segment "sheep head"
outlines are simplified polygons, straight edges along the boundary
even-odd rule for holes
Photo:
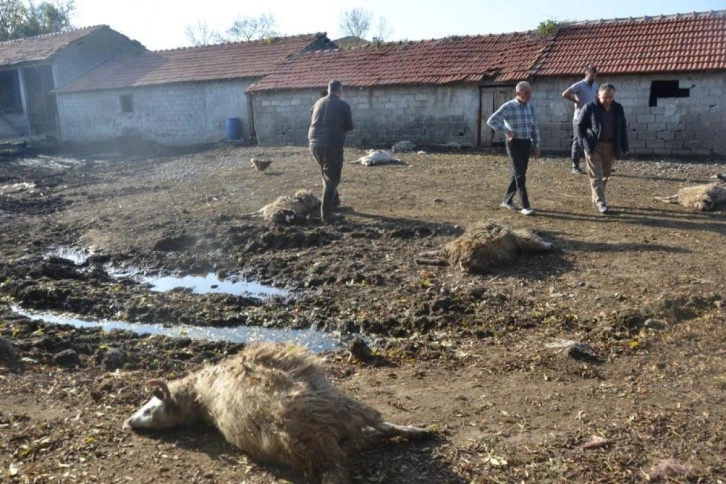
[[[129,418],[124,424],[125,429],[129,427],[136,429],[161,429],[173,427],[183,423],[186,417],[181,405],[173,395],[165,381],[158,379],[148,380],[147,385],[152,387],[152,398]]]

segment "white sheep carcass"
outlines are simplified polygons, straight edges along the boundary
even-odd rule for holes
[[[399,437],[418,439],[430,436],[431,432],[422,428],[396,425],[384,421],[378,411],[342,392],[329,381],[319,359],[297,345],[262,343],[248,346],[239,353],[215,365],[210,365],[181,379],[167,383],[161,380],[147,382],[153,387],[153,398],[127,420],[124,426],[136,429],[163,429],[201,421],[216,426],[226,440],[255,459],[288,465],[304,473],[313,482],[348,483],[346,461],[349,454],[369,446],[382,438]]]
[[[521,255],[543,252],[551,250],[553,246],[551,242],[545,240],[533,231],[526,229],[513,229],[495,220],[484,222],[479,222],[470,227],[459,237],[446,244],[440,250],[424,252],[418,255],[416,262],[421,264],[438,265],[448,265],[452,267],[457,267],[467,272],[481,274],[489,272],[494,268],[511,262]]]
[[[365,166],[369,166],[385,164],[400,163],[400,160],[394,157],[390,152],[383,150],[368,150],[367,154],[354,162],[355,163],[359,163]]]
[[[290,224],[303,221],[319,209],[321,204],[320,200],[309,190],[300,189],[293,195],[284,195],[280,196],[272,202],[255,212],[243,214],[243,217],[254,217],[259,216],[266,220],[275,224]]]
[[[718,206],[726,203],[726,185],[722,182],[717,182],[713,183],[681,188],[675,195],[664,197],[656,196],[655,199],[667,203],[679,204],[695,211],[710,211]]]

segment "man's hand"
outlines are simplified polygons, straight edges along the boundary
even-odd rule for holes
[[[510,131],[506,133],[507,140],[509,141],[513,140],[516,136],[516,132],[514,131]]]
[[[536,160],[537,159],[541,156],[541,152],[540,148],[536,148],[534,152],[534,156]]]

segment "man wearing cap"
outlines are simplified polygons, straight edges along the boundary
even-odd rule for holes
[[[341,216],[333,213],[333,208],[340,203],[337,188],[340,182],[343,164],[345,134],[353,129],[352,115],[350,105],[341,99],[342,91],[342,82],[333,79],[328,85],[328,94],[317,101],[312,109],[311,122],[308,133],[310,152],[320,166],[323,184],[323,196],[321,208],[321,217],[324,223],[331,223]]]
[[[572,171],[573,174],[582,174],[584,173],[580,167],[580,156],[583,149],[577,135],[577,124],[582,108],[596,99],[598,91],[598,85],[595,81],[597,76],[597,70],[594,65],[590,65],[585,68],[585,75],[584,79],[573,84],[562,93],[562,97],[570,101],[574,104],[573,126],[573,138],[571,151]]]

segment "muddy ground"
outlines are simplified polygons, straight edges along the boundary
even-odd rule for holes
[[[726,171],[723,160],[636,159],[619,162],[608,189],[611,213],[601,216],[590,203],[587,178],[570,174],[568,159],[557,154],[532,162],[527,183],[536,215],[528,217],[498,208],[509,166],[501,151],[455,151],[400,154],[400,164],[368,167],[347,162],[341,187],[343,222],[327,226],[315,220],[280,227],[246,214],[302,187],[320,192],[318,171],[305,147],[267,148],[220,145],[193,152],[150,156],[95,151],[15,154],[0,159],[0,470],[3,482],[303,482],[293,470],[252,461],[208,428],[141,434],[122,429],[122,422],[149,396],[143,382],[153,377],[175,378],[239,350],[241,345],[54,325],[20,316],[11,309],[58,311],[96,319],[228,327],[240,325],[314,329],[339,335],[344,346],[350,334],[366,335],[374,356],[359,358],[344,348],[322,353],[333,380],[349,393],[379,409],[390,422],[428,426],[438,438],[420,443],[393,442],[352,457],[349,468],[353,483],[576,482],[726,482],[726,311],[724,303],[726,211],[699,213],[653,200]],[[483,275],[466,274],[456,267],[418,265],[416,254],[440,248],[473,223],[493,219],[517,228],[531,228],[556,245],[553,252],[527,257]],[[258,298],[182,291],[156,292],[132,279],[110,273],[108,267],[134,267],[151,274],[230,274],[291,291],[290,297]],[[93,251],[83,262],[53,256],[59,247]],[[274,159],[262,174],[249,166],[250,157]],[[355,160],[365,152],[349,148],[346,159]],[[563,339],[582,343],[571,349],[559,347]]]

